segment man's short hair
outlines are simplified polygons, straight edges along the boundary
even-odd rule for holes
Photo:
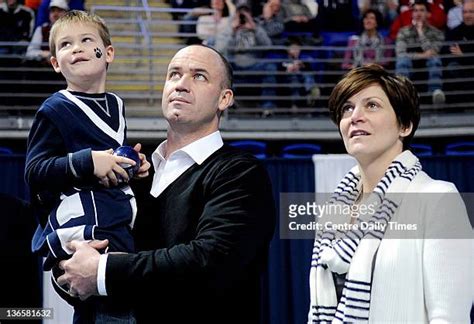
[[[223,77],[223,83],[222,85],[223,89],[233,89],[233,69],[231,65],[225,57],[218,51],[212,47],[202,44],[196,44],[192,46],[201,46],[209,49],[216,53],[220,59],[224,67],[224,71],[225,75]]]
[[[426,0],[414,0],[412,4],[412,7],[416,5],[424,5],[428,12],[429,11],[431,10],[431,8],[429,4]]]

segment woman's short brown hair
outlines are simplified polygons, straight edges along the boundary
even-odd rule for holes
[[[412,139],[420,121],[419,96],[412,82],[408,79],[402,76],[394,75],[388,72],[382,67],[376,64],[371,64],[354,69],[345,74],[343,78],[338,83],[333,90],[329,98],[328,104],[331,119],[338,127],[342,117],[342,109],[344,104],[354,95],[366,88],[375,84],[380,86],[387,96],[394,110],[398,122],[400,126],[407,128],[412,124],[412,130],[410,134],[403,139],[403,149],[407,149]]]

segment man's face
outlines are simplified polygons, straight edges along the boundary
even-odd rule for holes
[[[425,23],[427,20],[429,12],[428,11],[425,5],[415,4],[413,7],[412,17],[414,22],[417,23],[422,22],[420,23]]]
[[[50,8],[49,17],[51,24],[55,23],[57,20],[66,14],[66,10],[56,7],[52,7]]]
[[[172,127],[186,127],[182,130],[189,132],[209,132],[217,130],[220,113],[233,103],[233,91],[224,87],[224,76],[226,72],[224,65],[217,53],[210,49],[202,46],[188,46],[177,53],[172,59],[169,65],[162,97],[162,106],[163,114]]]
[[[291,44],[288,50],[288,54],[290,58],[296,59],[299,58],[301,51],[301,47],[297,44]]]
[[[474,26],[474,2],[470,1],[468,2],[466,2],[463,6],[463,21],[465,25],[470,26]]]
[[[224,0],[212,0],[211,3],[211,8],[215,9],[216,10],[223,10],[225,6]]]
[[[6,0],[5,2],[7,3],[7,7],[10,8],[16,8],[17,4],[17,0]]]

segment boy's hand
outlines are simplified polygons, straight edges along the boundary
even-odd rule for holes
[[[151,165],[146,159],[146,158],[145,154],[141,153],[140,152],[141,148],[141,144],[139,143],[138,143],[134,146],[134,150],[138,152],[139,154],[140,159],[141,163],[140,167],[134,178],[138,179],[147,177],[149,174],[149,172],[148,171]]]
[[[135,161],[124,157],[118,156],[113,155],[113,149],[102,151],[92,151],[92,156],[94,167],[94,175],[99,178],[99,182],[103,185],[108,188],[112,185],[112,186],[116,186],[118,182],[116,174],[120,175],[124,179],[127,181],[129,180],[127,172],[120,166],[120,163],[125,163],[135,165]]]

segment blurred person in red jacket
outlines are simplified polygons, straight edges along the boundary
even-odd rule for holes
[[[430,15],[428,17],[428,23],[433,26],[441,30],[445,28],[447,21],[447,16],[444,10],[443,4],[443,0],[429,0],[428,2]],[[407,8],[401,4],[401,8],[399,16],[395,19],[390,28],[389,37],[395,42],[398,33],[401,28],[407,26],[411,25],[413,20],[412,15],[413,10],[412,6]],[[409,1],[411,4],[415,1]],[[406,8],[404,11],[402,7]]]

